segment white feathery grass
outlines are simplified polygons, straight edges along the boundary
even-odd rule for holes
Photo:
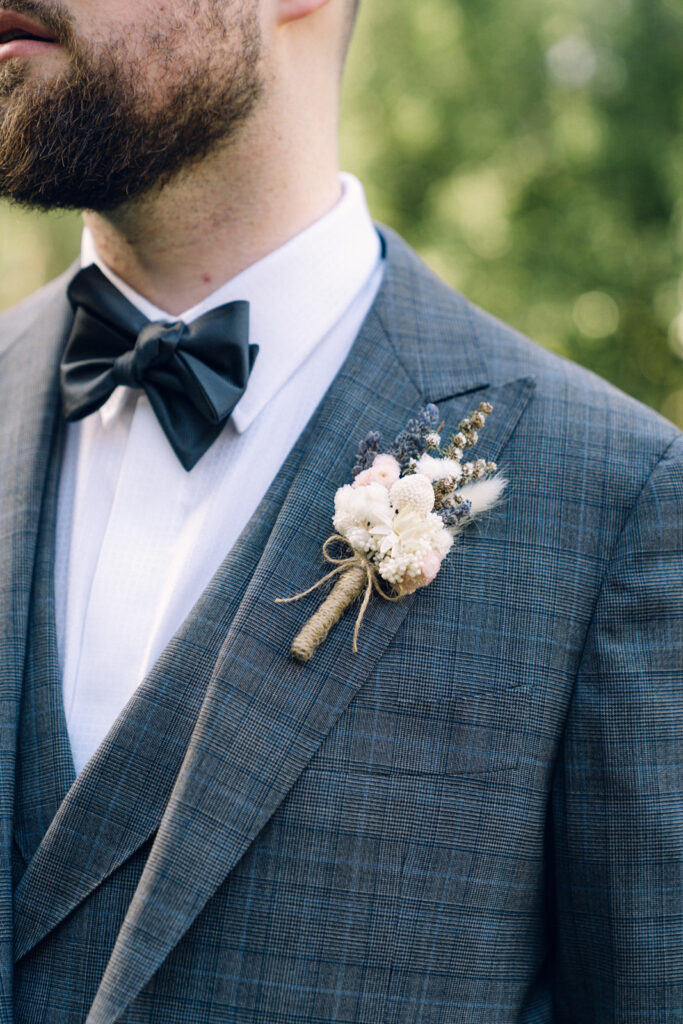
[[[415,472],[428,478],[432,482],[439,480],[451,478],[456,481],[460,479],[463,473],[462,467],[458,461],[454,459],[442,457],[435,457],[424,453],[417,462],[415,466]]]
[[[471,501],[472,505],[470,516],[472,518],[494,507],[500,500],[509,480],[499,474],[489,478],[468,483],[458,488],[456,493],[465,500]]]

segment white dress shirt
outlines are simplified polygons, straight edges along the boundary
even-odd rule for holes
[[[333,210],[302,233],[237,276],[179,318],[155,307],[118,278],[98,257],[90,232],[83,232],[82,266],[95,263],[148,319],[190,322],[218,305],[242,298],[250,302],[250,341],[260,349],[245,392],[219,437],[189,473],[181,467],[142,390],[118,387],[101,408],[77,423],[68,424],[59,495],[55,576],[58,636],[65,714],[76,771],[82,769],[188,613],[245,526],[343,362],[375,298],[383,272],[380,243],[370,217],[361,184],[350,175],[342,175],[343,196]]]

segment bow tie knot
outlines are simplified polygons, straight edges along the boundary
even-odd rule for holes
[[[62,402],[65,418],[76,421],[98,409],[119,385],[143,389],[164,432],[185,469],[189,471],[217,437],[245,390],[259,347],[248,343],[249,305],[243,301],[232,302],[212,310],[191,323],[177,322],[150,322],[131,304],[96,266],[90,266],[77,273],[67,291],[76,314],[60,367]]]
[[[116,384],[140,389],[150,370],[167,365],[171,362],[179,344],[187,332],[186,325],[180,321],[172,324],[152,323],[145,325],[137,336],[134,348],[126,351],[116,358],[112,366],[112,377]]]

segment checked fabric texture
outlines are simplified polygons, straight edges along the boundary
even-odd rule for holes
[[[88,765],[75,780],[61,704],[51,574],[59,455],[58,364],[71,325],[66,276],[0,320],[0,1024],[639,1024],[683,1021],[683,436],[674,426],[596,377],[514,333],[438,282],[397,236],[382,228],[387,270],[376,302],[344,366],[245,532]],[[505,503],[462,536],[432,585],[399,603],[371,602],[355,656],[350,648],[354,616],[346,616],[307,665],[291,661],[288,645],[312,609],[306,601],[277,606],[273,599],[305,589],[318,579],[336,488],[349,480],[358,441],[372,428],[392,437],[427,399],[437,403],[448,430],[483,399],[494,405],[476,455],[497,462],[509,479]]]

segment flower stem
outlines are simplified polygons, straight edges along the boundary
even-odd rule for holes
[[[368,575],[366,570],[356,565],[351,567],[342,573],[324,602],[305,624],[293,641],[291,651],[293,657],[301,661],[308,661],[334,625],[339,621],[344,613],[366,588],[368,583]]]

